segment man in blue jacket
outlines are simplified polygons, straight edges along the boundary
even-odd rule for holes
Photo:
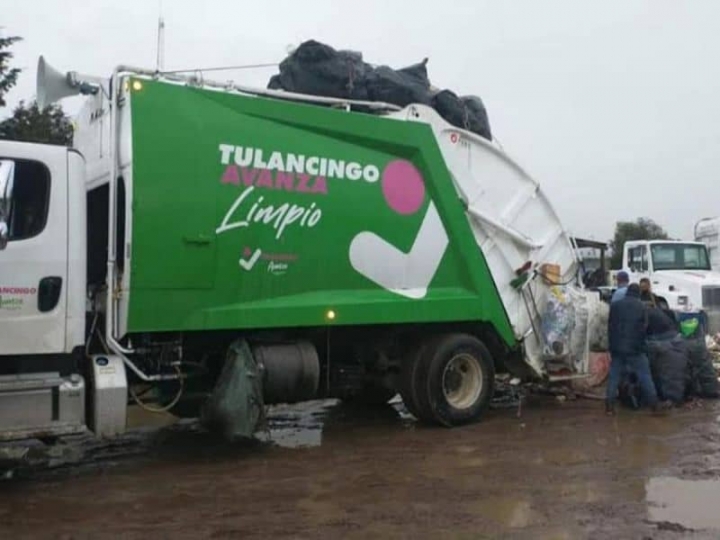
[[[616,276],[617,284],[617,288],[614,292],[612,296],[611,302],[614,303],[624,298],[629,284],[629,274],[624,271],[619,271]]]
[[[623,298],[611,303],[608,330],[611,359],[611,364],[606,399],[606,413],[611,415],[615,413],[615,406],[620,381],[626,370],[636,374],[641,391],[644,403],[656,411],[667,408],[667,404],[659,402],[651,374],[649,364],[646,341],[648,324],[648,315],[646,306],[640,299],[640,290],[638,284],[632,284],[627,287]]]

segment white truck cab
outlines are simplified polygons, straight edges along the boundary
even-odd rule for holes
[[[79,152],[58,146],[4,142],[0,159],[0,211],[7,217],[3,221],[7,229],[3,234],[0,270],[0,355],[72,353],[75,348],[83,346],[85,325],[85,184],[85,163]]]
[[[58,146],[3,141],[0,147],[0,359],[0,426],[11,427],[0,432],[0,440],[29,436],[67,434],[85,429],[84,378],[76,368],[77,360],[84,353],[86,316],[86,262],[85,161],[78,151]]]
[[[630,241],[625,243],[622,269],[629,273],[631,282],[636,282],[645,277],[650,279],[653,291],[659,300],[665,302],[670,309],[678,312],[701,310],[706,313],[708,320],[708,330],[712,333],[720,331],[720,272],[712,271],[707,248],[704,243],[694,242],[659,240],[661,241]]]

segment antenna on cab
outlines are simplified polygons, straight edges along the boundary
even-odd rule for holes
[[[165,25],[162,10],[162,0],[160,0],[159,5],[159,14],[157,32],[157,50],[156,67],[156,71],[159,72],[163,71],[164,67],[164,57]]]

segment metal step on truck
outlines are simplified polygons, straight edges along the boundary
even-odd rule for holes
[[[571,354],[542,337],[542,315],[551,300],[566,295],[585,303],[596,301],[580,289],[574,245],[538,184],[495,143],[449,124],[428,106],[361,102],[249,88],[119,65],[107,79],[54,71],[41,57],[38,68],[38,97],[43,105],[73,94],[85,94],[87,102],[76,120],[73,148],[0,141],[0,439],[8,441],[90,431],[100,438],[123,434],[129,401],[191,418],[236,399],[230,415],[242,416],[249,434],[259,425],[264,405],[331,397],[379,404],[399,393],[410,412],[423,422],[451,427],[478,419],[492,397],[495,373],[508,372],[524,379],[552,380],[546,359]],[[587,356],[577,351],[561,378],[579,376],[587,369]]]

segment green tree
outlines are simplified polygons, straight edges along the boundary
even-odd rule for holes
[[[10,117],[0,123],[0,139],[70,146],[72,142],[73,130],[72,124],[59,105],[50,105],[41,110],[35,101],[28,106],[21,102],[14,110]]]
[[[21,70],[18,68],[10,68],[10,61],[13,57],[13,53],[8,49],[15,43],[22,39],[16,36],[11,37],[0,37],[0,107],[6,106],[4,96],[16,83]]]
[[[611,261],[611,267],[616,269],[621,268],[624,246],[627,241],[638,240],[660,240],[669,239],[667,232],[659,225],[651,219],[647,218],[639,218],[633,222],[617,222],[614,237],[610,244],[613,253]]]

